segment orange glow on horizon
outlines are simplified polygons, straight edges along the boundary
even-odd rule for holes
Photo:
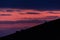
[[[58,14],[49,13],[47,13],[51,11],[45,11],[32,10],[30,9],[31,10],[25,9],[26,10],[22,9],[0,9],[1,10],[3,11],[0,11],[0,21],[14,21],[19,20],[23,20],[30,19],[28,18],[33,19],[37,19],[41,18],[39,19],[49,16],[56,16],[60,17],[60,14],[56,13]],[[38,14],[27,14],[27,12],[31,12],[40,13]],[[11,14],[11,16],[1,16],[1,14]],[[13,12],[7,12],[7,10],[13,10]],[[60,11],[52,11],[53,12],[60,12]],[[19,12],[17,11],[15,10],[19,10]],[[25,18],[26,18],[27,19],[25,19]]]
[[[54,18],[54,16],[57,16],[58,18],[60,18],[60,10],[44,10],[43,12],[42,10],[34,10],[34,9],[13,9],[13,8],[0,8],[0,31],[4,31],[5,33],[2,34],[5,34],[6,32],[5,32],[5,29],[7,31],[9,30],[10,33],[10,29],[11,31],[14,31],[14,30],[17,31],[17,30],[21,31],[20,30],[24,30],[24,29],[27,29],[36,26],[37,25],[43,24],[45,22],[45,19],[46,21],[52,21],[52,20],[55,20],[56,18]],[[18,23],[15,23],[17,20],[20,20],[20,22],[18,21]],[[53,18],[50,18],[48,16],[50,16],[50,17],[53,16]],[[8,21],[14,21],[14,22],[8,22]],[[30,22],[30,20],[33,20],[33,21]],[[36,22],[34,20],[37,20]],[[7,10],[9,10],[7,11]],[[15,29],[13,30],[13,29]],[[16,29],[18,29],[16,30]],[[23,22],[22,22],[23,21]],[[34,22],[33,22],[34,21]]]

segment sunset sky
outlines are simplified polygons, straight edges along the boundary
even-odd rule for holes
[[[42,24],[46,21],[50,21],[60,18],[60,2],[57,0],[0,0],[0,37],[8,35],[16,32],[17,31],[27,29],[34,26],[41,24]]]
[[[0,12],[0,37],[3,36],[13,33],[17,31],[27,29],[34,26],[41,24],[42,24],[47,21],[50,21],[55,20],[60,18],[60,10],[48,10],[50,11],[46,10],[45,11],[43,10],[44,11],[32,9],[18,9],[8,8],[10,9],[6,8],[4,8],[2,9],[1,7]],[[9,11],[8,12],[8,10],[9,10]],[[17,10],[18,10],[18,11],[17,12]],[[12,30],[13,30],[13,31],[12,32]]]
[[[54,17],[57,18],[55,17],[59,18],[60,16],[60,11],[58,10],[48,10],[50,11],[46,10],[45,11],[43,10],[44,11],[32,9],[15,9],[11,8],[7,9],[9,8],[3,8],[5,9],[0,9],[0,21],[12,21],[25,20],[31,20],[29,19],[34,20],[38,19],[36,20],[44,19],[55,19],[52,17]]]
[[[3,8],[10,8],[8,7],[13,8],[21,8],[25,9],[23,8],[28,9],[37,9],[46,10],[49,9],[47,10],[51,9],[49,10],[54,9],[54,10],[57,9],[57,10],[60,9],[60,1],[58,0],[0,0],[0,7]]]

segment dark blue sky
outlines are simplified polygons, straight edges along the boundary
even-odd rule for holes
[[[34,9],[60,9],[60,1],[56,0],[0,0],[0,8],[21,8]]]

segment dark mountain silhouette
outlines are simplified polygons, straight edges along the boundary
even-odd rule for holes
[[[60,19],[56,19],[58,20],[54,20],[49,22],[45,22],[44,24],[35,26],[35,27],[30,28],[25,30],[19,31],[16,32],[16,33],[0,38],[5,40],[6,38],[9,39],[14,39],[18,40],[19,38],[19,40],[22,39],[40,39],[44,40],[49,39],[47,40],[52,39],[54,40],[55,38],[56,40],[59,39],[60,35],[59,36],[60,32]]]

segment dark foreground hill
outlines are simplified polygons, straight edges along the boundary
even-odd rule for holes
[[[21,32],[17,31],[16,33],[0,38],[5,40],[6,38],[9,39],[13,39],[18,40],[23,39],[21,40],[26,39],[24,40],[29,39],[27,40],[31,39],[31,40],[35,39],[39,40],[37,39],[41,40],[39,39],[45,40],[46,39],[50,40],[54,39],[52,40],[56,39],[56,40],[60,38],[60,34],[59,36],[60,32],[60,19],[58,19],[53,21],[47,22],[43,23],[45,24],[35,26],[35,27],[24,30],[20,31]]]

